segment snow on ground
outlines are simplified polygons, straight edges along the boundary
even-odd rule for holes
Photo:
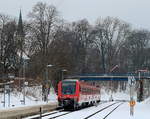
[[[108,119],[150,119],[150,113],[149,115],[150,111],[150,98],[145,101],[140,103],[137,102],[134,108],[134,115],[132,116],[130,116],[130,108],[129,103],[126,103],[122,105],[115,111],[109,116],[108,115]]]
[[[21,104],[20,100],[23,100],[23,96],[22,93],[14,92],[12,92],[10,96],[11,98],[11,100],[10,107],[8,107],[8,94],[6,94],[6,106],[5,108],[3,107],[3,103],[1,103],[4,99],[4,95],[0,93],[0,109],[4,109],[16,107],[20,107],[27,106],[44,104],[48,103],[42,101],[41,88],[39,87],[34,87],[32,88],[28,88],[27,87],[26,92],[28,92],[29,96],[26,96],[26,103],[25,105]],[[144,101],[140,103],[136,102],[136,104],[134,108],[134,116],[130,116],[130,107],[128,102],[126,102],[118,108],[112,114],[107,117],[107,119],[150,119],[150,98],[149,98]],[[60,119],[82,119],[82,118],[87,116],[104,107],[114,102],[110,102],[96,106],[91,107],[76,111],[70,114],[63,117],[58,118]],[[115,92],[106,92],[106,90],[105,89],[101,90],[101,100],[110,100],[111,94],[113,98],[113,100],[128,100],[130,99],[129,92],[128,90],[124,92],[119,92],[118,90],[115,94]],[[53,88],[52,90],[51,88],[50,93],[48,96],[48,102],[56,102],[57,101],[57,97]],[[102,118],[103,117],[111,111],[116,105],[115,105],[111,108],[107,109],[101,113],[98,114],[91,118],[92,119]],[[136,98],[136,93],[135,95],[135,100]],[[32,97],[31,95],[32,93]]]
[[[116,91],[118,92],[112,92],[110,91],[106,92],[105,88],[101,90],[101,100],[111,100],[109,99],[113,98],[113,100],[129,100],[130,98],[129,92],[127,91],[122,92]],[[112,96],[112,97],[111,98],[111,96]]]
[[[150,119],[150,114],[149,116],[150,110],[150,98],[145,101],[140,103],[137,103],[134,109],[134,115],[132,116],[130,116],[130,107],[128,102],[124,102],[124,104],[123,104],[119,107],[106,118],[109,119]],[[56,119],[81,119],[85,118],[90,115],[103,108],[115,102],[106,102],[108,103],[104,103],[97,106],[94,106],[80,110],[76,111],[58,118]],[[119,104],[116,104],[112,106],[111,107],[104,110],[89,118],[90,119],[102,119],[118,105]],[[65,112],[61,112],[61,113],[48,116],[47,116],[42,119],[46,119],[51,118],[55,116],[60,115],[67,112],[67,111]]]
[[[14,91],[10,93],[10,107],[9,104],[9,95],[7,94],[5,94],[5,101],[6,103],[4,108],[4,94],[2,93],[0,93],[0,109],[5,109],[17,107],[30,106],[44,104],[51,102],[55,102],[57,101],[57,97],[53,89],[51,89],[50,94],[48,96],[48,102],[46,102],[42,101],[42,95],[41,88],[38,87],[34,88],[36,87],[31,88],[27,87],[29,88],[26,88],[26,93],[28,93],[27,97],[26,95],[25,98],[25,105],[20,101],[23,100],[23,94],[19,92]],[[32,97],[31,95],[32,93]]]
[[[150,119],[150,114],[149,116],[150,110],[150,98],[146,99],[145,101],[138,103],[140,102],[136,102],[136,104],[134,108],[134,115],[132,116],[130,116],[130,107],[128,102],[126,103],[125,103],[119,107],[116,111],[111,114],[113,115],[108,116],[108,119]],[[116,100],[130,100],[130,97],[129,90],[128,90],[124,92],[120,92],[112,93],[110,92],[106,93],[105,90],[102,90],[101,94],[102,93],[101,99],[104,100],[110,100],[111,94],[112,94],[113,99]],[[134,97],[135,101],[137,97],[136,93],[135,92]]]
[[[107,89],[104,87],[101,89],[101,100],[112,100],[110,99],[117,100],[128,100],[126,101],[130,100],[130,89],[128,85],[125,91],[116,90],[118,91],[114,92]],[[137,99],[137,94],[135,90],[134,92],[134,96],[133,96],[136,101]]]
[[[113,93],[109,92],[108,93],[104,92],[106,93],[102,92],[101,99],[102,100],[110,100],[110,98],[114,98],[112,99],[115,100],[129,100],[130,98],[129,94],[122,92],[118,92],[114,93],[113,91]],[[112,97],[111,96],[112,94]]]
[[[150,98],[149,98],[144,101],[140,103],[138,102],[136,102],[136,104],[134,108],[134,114],[132,117],[130,114],[130,107],[129,102],[125,102],[119,107],[110,115],[106,118],[109,119],[150,119],[150,114],[149,116],[150,110]],[[82,119],[91,114],[105,107],[114,102],[109,102],[100,105],[87,108],[82,110],[76,111],[70,114],[66,115],[62,117],[57,118],[60,119]],[[114,100],[130,100],[129,90],[123,92],[119,92],[119,91],[115,93],[107,92],[106,91],[104,88],[101,92],[101,99],[104,100],[110,100],[111,93]],[[103,112],[99,113],[89,119],[101,119],[105,117],[109,112],[117,106],[116,104],[108,109],[104,110]],[[136,101],[136,94],[135,92],[134,98]],[[43,118],[45,119],[50,118],[51,116],[47,117]]]
[[[50,90],[50,94],[49,92],[48,98],[49,102],[57,102],[57,96],[54,90],[54,88],[51,88]]]
[[[88,108],[84,108],[84,109],[73,112],[67,115],[62,116],[64,117],[59,117],[56,119],[82,119],[95,112],[104,107],[109,105],[113,103],[114,102],[108,102],[110,103],[105,103],[97,106],[93,106]],[[62,112],[58,114],[52,115],[42,118],[42,119],[46,119],[51,118],[58,115],[61,115],[61,113],[63,114],[65,112]],[[66,112],[68,111],[64,111]],[[96,119],[98,119],[97,117]]]

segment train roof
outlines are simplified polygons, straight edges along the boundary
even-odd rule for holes
[[[66,80],[62,80],[65,81],[79,81],[79,79],[64,79]]]
[[[78,81],[82,84],[86,86],[91,87],[96,89],[100,89],[98,87],[91,85],[87,83],[82,80],[81,81],[78,79],[70,79],[72,78],[68,79],[70,78],[62,80],[62,82],[66,82],[64,81],[69,82],[67,81],[71,82],[75,82]]]

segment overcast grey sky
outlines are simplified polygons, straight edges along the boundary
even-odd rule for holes
[[[55,5],[63,18],[69,21],[73,21],[81,19],[86,18],[88,19],[90,23],[94,23],[98,17],[104,17],[108,16],[117,17],[127,22],[132,24],[134,27],[141,28],[145,28],[150,30],[150,0],[42,0],[40,1],[46,2],[46,3]],[[3,13],[18,17],[19,12],[20,8],[22,8],[23,18],[25,18],[29,11],[31,11],[34,4],[36,4],[39,0],[0,0],[0,13]]]

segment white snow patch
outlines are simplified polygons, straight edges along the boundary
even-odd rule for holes
[[[34,86],[32,87],[27,87],[26,86],[25,91],[27,95],[25,97],[25,106],[22,101],[23,99],[23,93],[15,91],[11,92],[10,95],[10,106],[9,103],[9,95],[7,94],[5,94],[5,108],[4,105],[4,94],[2,93],[0,93],[0,109],[5,109],[17,107],[31,106],[36,105],[45,104],[51,102],[57,102],[57,96],[52,88],[50,91],[50,94],[48,96],[48,102],[46,102],[42,101],[42,87],[40,86]]]

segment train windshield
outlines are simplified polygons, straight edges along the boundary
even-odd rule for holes
[[[66,82],[62,82],[62,94],[66,95],[75,94],[76,86],[76,82],[70,82],[64,81]]]

